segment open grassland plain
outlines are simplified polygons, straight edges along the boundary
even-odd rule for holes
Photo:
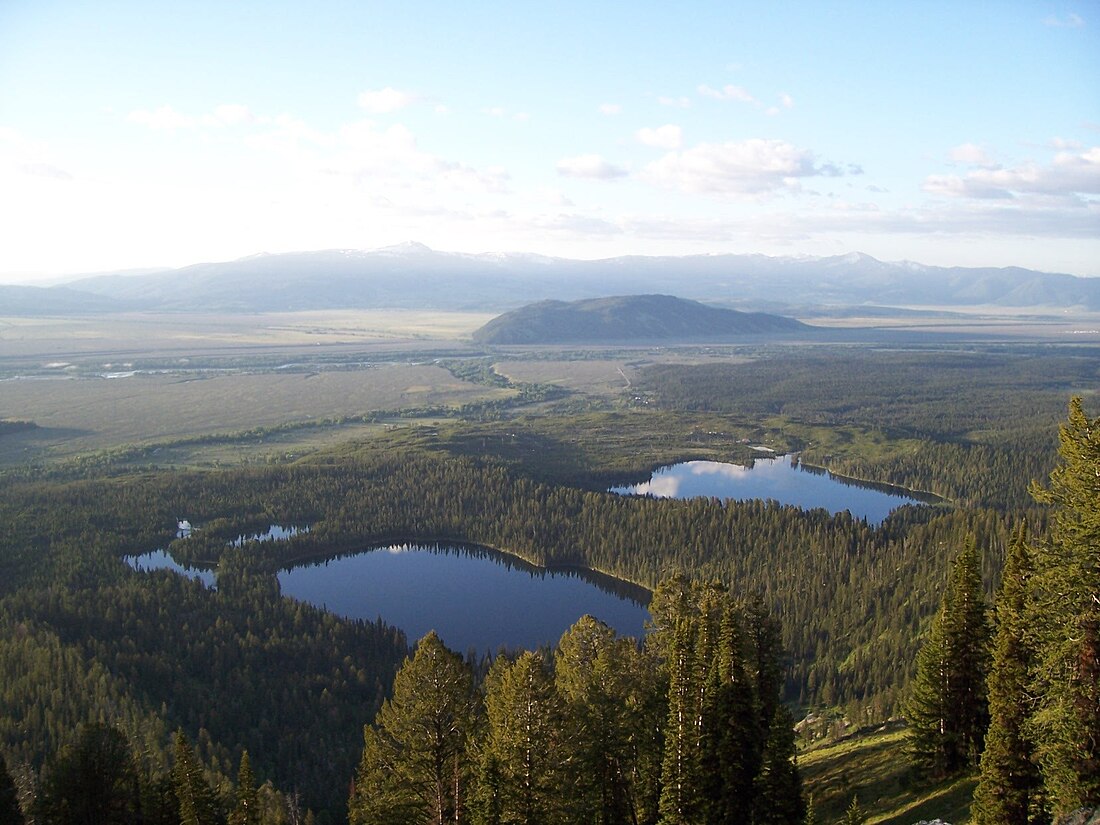
[[[806,797],[812,798],[818,821],[824,823],[841,822],[854,796],[867,817],[867,825],[908,825],[916,821],[940,819],[958,825],[968,822],[971,799],[976,782],[973,777],[963,777],[932,785],[922,784],[917,781],[904,750],[906,730],[893,725],[887,725],[875,731],[858,733],[838,741],[814,746],[799,754],[798,761]]]
[[[820,311],[798,316],[800,320],[815,326],[838,330],[875,330],[881,332],[916,332],[970,336],[1001,340],[1043,340],[1056,343],[1100,343],[1100,313],[1058,308],[986,306],[965,307],[913,306],[901,311],[887,307],[861,308],[847,308],[834,312]]]
[[[0,442],[0,462],[7,464],[50,457],[66,457],[119,445],[162,442],[213,433],[234,432],[298,422],[362,415],[367,412],[450,405],[508,398],[515,394],[512,390],[468,383],[435,365],[383,364],[354,370],[283,373],[237,373],[199,377],[167,375],[136,375],[116,379],[17,380],[0,383],[0,418],[34,421],[38,428],[11,433]]]
[[[63,317],[17,317],[0,315],[0,358],[6,360],[18,356],[77,356],[96,353],[200,351],[247,347],[302,346],[436,340],[454,341],[463,339],[494,316],[490,313],[397,310],[342,310],[260,314],[131,313],[107,316]]]

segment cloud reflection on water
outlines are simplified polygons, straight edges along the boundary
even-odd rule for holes
[[[693,461],[660,468],[654,472],[650,480],[636,485],[611,488],[610,492],[626,495],[647,495],[660,498],[678,498],[709,497],[738,500],[772,500],[806,509],[823,508],[835,514],[847,510],[857,517],[878,524],[894,509],[916,501],[900,493],[893,493],[833,478],[829,473],[817,473],[804,470],[793,456],[778,456],[773,458],[758,458],[749,466],[709,461]]]

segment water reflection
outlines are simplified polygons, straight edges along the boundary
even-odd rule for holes
[[[213,570],[188,567],[180,564],[173,559],[165,549],[159,549],[139,556],[127,557],[126,561],[130,566],[139,571],[170,570],[177,573],[200,581],[209,588],[215,587],[216,577]]]
[[[447,546],[395,545],[300,567],[278,574],[282,593],[321,606],[346,617],[373,620],[379,617],[403,629],[412,641],[434,629],[452,650],[490,652],[501,646],[530,649],[554,642],[583,615],[591,614],[623,634],[640,637],[647,617],[648,590],[580,570],[550,570],[531,566],[522,560],[482,548]],[[616,583],[614,591],[606,585]]]
[[[412,642],[434,629],[450,648],[460,651],[494,652],[501,647],[531,649],[556,643],[563,633],[585,614],[593,615],[622,634],[641,638],[648,615],[649,590],[596,572],[572,568],[550,569],[534,566],[517,557],[484,548],[447,545],[394,544],[353,554],[308,561],[277,574],[282,593],[349,618],[373,621],[379,618],[402,629]],[[200,580],[209,587],[215,586],[215,572],[184,567],[162,549],[126,559],[137,570],[168,569]]]
[[[772,458],[758,458],[749,466],[707,461],[692,461],[660,468],[654,472],[650,480],[636,485],[613,487],[610,492],[626,495],[647,495],[663,498],[713,497],[743,501],[757,499],[772,500],[806,509],[824,508],[835,514],[848,510],[854,516],[878,525],[892,510],[907,504],[920,504],[918,500],[899,491],[876,485],[866,485],[835,477],[826,470],[803,468],[792,455]]]

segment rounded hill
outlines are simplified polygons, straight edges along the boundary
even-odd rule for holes
[[[503,314],[490,321],[473,334],[474,341],[484,344],[568,344],[598,342],[648,342],[658,340],[722,340],[738,337],[808,332],[812,328],[793,319],[764,313],[750,313],[708,306],[698,302],[667,295],[646,295],[609,297],[567,302],[550,300],[537,302]]]

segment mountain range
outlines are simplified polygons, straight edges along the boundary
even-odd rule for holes
[[[1100,280],[1017,268],[943,268],[908,262],[888,263],[860,253],[820,258],[753,255],[629,256],[589,261],[520,254],[475,254],[438,252],[415,242],[376,250],[333,250],[256,255],[236,260],[140,273],[110,273],[77,278],[58,287],[0,287],[0,312],[23,314],[118,311],[220,311],[255,312],[358,308],[399,308],[506,311],[541,299],[575,300],[625,294],[666,293],[741,309],[791,312],[797,309],[855,306],[984,306],[1100,310]]]

